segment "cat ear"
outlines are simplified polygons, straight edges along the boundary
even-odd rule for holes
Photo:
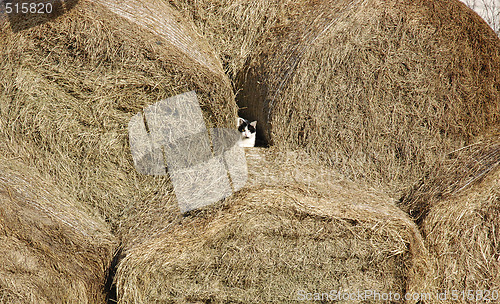
[[[257,123],[257,122],[258,121],[254,121],[249,124],[255,128]]]
[[[244,121],[244,119],[239,117],[237,119],[237,126],[239,127]]]

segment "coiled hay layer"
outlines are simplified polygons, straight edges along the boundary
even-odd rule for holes
[[[282,168],[295,167],[298,159],[302,165],[308,158],[297,152],[268,152],[257,149],[249,149],[249,164],[250,184],[224,202],[193,213],[155,237],[129,249],[118,267],[116,278],[120,303],[254,303],[289,302],[302,299],[303,292],[334,291],[355,293],[370,290],[403,294],[407,291],[421,291],[426,289],[426,253],[418,230],[405,213],[398,209],[388,196],[333,176],[325,176],[325,180],[338,180],[327,184],[312,184],[308,176],[315,174],[313,170],[299,170],[290,172],[278,185],[273,177],[280,173],[267,163],[271,162]],[[370,298],[363,303],[376,303]],[[357,298],[348,303],[361,303]],[[312,169],[313,162],[304,165]],[[322,172],[317,164],[315,172]]]
[[[245,22],[258,19],[259,14],[246,9],[248,5],[220,7],[220,16],[239,15],[243,26],[266,26],[264,31],[238,28],[233,34],[248,33],[252,47],[241,51],[250,52],[237,55],[241,44],[236,44],[231,52],[220,49],[221,54],[235,54],[237,62],[245,62],[236,79],[238,105],[243,108],[241,115],[252,120],[259,120],[258,131],[267,142],[284,147],[302,147],[353,179],[368,181],[375,185],[382,185],[392,193],[401,191],[414,183],[438,160],[443,158],[446,153],[469,143],[488,126],[499,124],[500,114],[500,40],[483,20],[457,0],[432,1],[370,0],[335,1],[308,1],[296,0],[277,4],[271,1],[272,8],[252,4],[252,8],[261,9],[262,17],[261,22]],[[205,22],[206,28],[216,22]]]
[[[171,96],[193,90],[197,93],[207,127],[234,127],[237,108],[230,83],[222,70],[222,65],[206,42],[194,30],[194,26],[182,18],[170,6],[159,1],[82,1],[67,1],[74,6],[56,18],[45,20],[25,29],[13,31],[14,25],[6,22],[0,32],[0,84],[0,150],[9,157],[20,157],[30,165],[51,175],[60,188],[74,194],[78,200],[98,209],[109,221],[120,235],[134,233],[138,225],[144,232],[149,230],[138,222],[137,218],[148,218],[149,214],[136,214],[137,206],[142,205],[154,210],[155,218],[152,222],[166,224],[171,216],[176,217],[178,209],[174,200],[166,201],[173,191],[166,177],[151,177],[138,174],[134,168],[129,146],[127,125],[131,117],[147,106]]]
[[[2,157],[0,163],[0,303],[104,303],[107,271],[117,243],[104,220],[74,199],[54,186],[50,179],[39,174],[34,170],[15,160],[8,160]]]
[[[404,196],[400,203],[401,207],[413,215],[419,224],[434,265],[435,273],[431,276],[435,277],[434,285],[442,292],[447,291],[450,295],[453,290],[460,292],[471,290],[477,291],[486,290],[491,294],[480,295],[475,293],[474,298],[460,297],[461,302],[475,303],[492,297],[491,292],[500,292],[500,133],[488,136],[473,144],[451,153],[448,159],[438,164],[417,186]]]

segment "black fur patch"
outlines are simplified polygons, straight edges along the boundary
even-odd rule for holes
[[[240,132],[243,132],[244,131],[246,126],[248,125],[247,122],[243,121],[238,128],[239,133]]]
[[[256,132],[256,128],[251,125],[249,121],[242,119],[242,123],[239,125],[238,130],[240,132],[244,132],[245,128],[246,130],[247,128],[250,133],[254,133]]]

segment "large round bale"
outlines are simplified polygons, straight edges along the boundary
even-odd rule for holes
[[[444,154],[469,142],[487,127],[500,122],[500,40],[481,18],[457,0],[433,1],[368,0],[364,1],[301,1],[283,18],[287,21],[271,30],[248,61],[247,70],[241,73],[238,87],[243,88],[237,99],[243,115],[258,122],[264,139],[279,146],[303,147],[352,178],[368,180],[384,185],[392,192],[404,189],[419,179]]]
[[[281,152],[249,149],[249,185],[223,202],[192,213],[179,223],[170,226],[161,234],[127,250],[126,256],[119,264],[116,276],[118,300],[123,303],[281,303],[321,299],[325,302],[340,299],[342,303],[377,303],[391,294],[393,302],[402,303],[405,292],[427,291],[426,254],[418,229],[405,213],[398,209],[388,196],[344,180],[333,174],[323,176],[327,183],[315,183],[322,169],[307,160],[304,154],[296,152]],[[294,168],[298,171],[287,171],[287,176],[280,177],[271,163],[283,168]],[[296,161],[305,166],[303,171]]]
[[[234,127],[237,109],[230,82],[223,72],[222,65],[204,39],[196,33],[192,24],[186,21],[169,5],[158,1],[81,0],[64,2],[64,10],[53,16],[45,14],[30,15],[32,27],[16,27],[16,18],[4,19],[0,33],[0,84],[0,150],[8,157],[22,157],[27,163],[52,176],[60,188],[75,195],[78,200],[98,209],[119,232],[127,233],[134,230],[139,221],[131,222],[129,218],[149,218],[148,212],[165,215],[165,220],[158,224],[165,225],[170,217],[178,216],[178,208],[174,200],[165,201],[172,191],[168,178],[141,175],[135,170],[130,150],[127,126],[131,118],[146,107],[171,96],[194,90],[197,94],[207,127]],[[145,211],[138,216],[136,210]]]
[[[448,159],[440,163],[417,185],[402,198],[400,203],[401,207],[413,216],[419,224],[434,265],[434,284],[441,293],[446,292],[451,296],[455,290],[457,302],[466,303],[497,301],[500,295],[500,262],[499,258],[500,246],[500,132],[495,136],[488,137],[451,153]]]
[[[457,0],[421,0],[413,1],[391,0],[315,1],[303,0],[281,1],[197,1],[169,0],[177,6],[184,8],[214,45],[225,63],[228,73],[236,74],[237,101],[243,117],[258,121],[258,134],[269,143],[292,148],[303,147],[352,178],[367,180],[387,186],[388,191],[397,192],[416,182],[429,167],[447,152],[466,144],[486,126],[499,122],[500,104],[500,40],[479,16]]]
[[[1,157],[0,163],[0,303],[105,303],[105,285],[108,271],[117,243],[105,221],[71,196],[59,190],[47,176],[39,174],[34,170],[17,161]]]

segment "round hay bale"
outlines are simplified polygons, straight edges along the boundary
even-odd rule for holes
[[[499,134],[487,137],[471,145],[460,149],[450,154],[448,159],[436,165],[433,171],[401,199],[400,206],[417,219],[432,260],[435,280],[434,284],[441,293],[446,292],[450,295],[455,290],[458,302],[467,303],[488,302],[488,297],[495,302],[495,293],[500,293],[500,138]],[[473,291],[472,297],[468,290]]]
[[[170,0],[176,6],[185,9],[186,15],[193,19],[212,43],[225,63],[227,72],[235,75],[238,105],[242,108],[241,116],[258,122],[258,135],[269,143],[285,147],[302,147],[351,178],[382,185],[395,196],[418,180],[444,154],[468,143],[486,127],[499,122],[500,104],[500,40],[480,17],[457,0],[408,1],[394,0],[311,1],[307,0],[279,1],[196,1]]]
[[[351,178],[366,180],[386,186],[392,193],[405,189],[418,180],[438,159],[442,159],[445,153],[466,144],[488,127],[500,123],[500,40],[484,21],[458,1],[392,1],[367,0],[363,1],[298,1],[295,13],[289,13],[286,18],[287,22],[272,29],[250,58],[246,70],[240,73],[238,87],[243,88],[237,97],[238,105],[243,108],[242,115],[258,122],[264,140],[279,146],[303,147]]]
[[[1,157],[0,163],[0,303],[105,303],[105,284],[109,267],[117,242],[104,220],[72,197],[59,190],[48,177],[40,175],[36,171],[17,161]]]
[[[288,302],[315,297],[314,293],[327,293],[329,298],[322,295],[324,301],[334,300],[335,294],[355,293],[348,303],[376,303],[377,299],[358,297],[358,293],[369,291],[403,296],[406,291],[426,291],[426,254],[418,229],[405,213],[398,209],[389,197],[374,190],[369,190],[347,181],[339,181],[337,175],[330,176],[338,182],[309,184],[309,178],[301,173],[313,174],[313,169],[292,171],[277,184],[279,171],[266,164],[272,162],[283,168],[295,167],[295,160],[308,160],[303,154],[249,149],[249,185],[222,203],[191,214],[178,223],[170,225],[164,232],[129,249],[118,266],[116,278],[119,303],[255,303]],[[313,167],[312,162],[303,166]],[[255,167],[265,168],[259,172]],[[322,170],[316,165],[317,173]]]
[[[12,30],[15,26],[6,19],[0,32],[0,83],[0,150],[8,157],[21,157],[27,163],[52,176],[60,188],[75,195],[78,200],[98,209],[120,235],[134,233],[136,226],[147,226],[148,222],[141,224],[138,218],[149,219],[148,210],[153,210],[157,217],[148,224],[166,225],[170,218],[179,216],[176,202],[165,198],[173,192],[167,177],[142,176],[135,170],[130,151],[127,125],[130,119],[146,107],[168,97],[193,90],[197,93],[207,127],[234,127],[237,109],[230,82],[223,72],[222,65],[204,39],[196,33],[192,24],[186,21],[169,5],[158,1],[81,0],[77,1],[65,1],[66,10],[55,17],[39,16],[32,20],[33,26],[17,31]],[[165,217],[158,221],[158,212]]]

